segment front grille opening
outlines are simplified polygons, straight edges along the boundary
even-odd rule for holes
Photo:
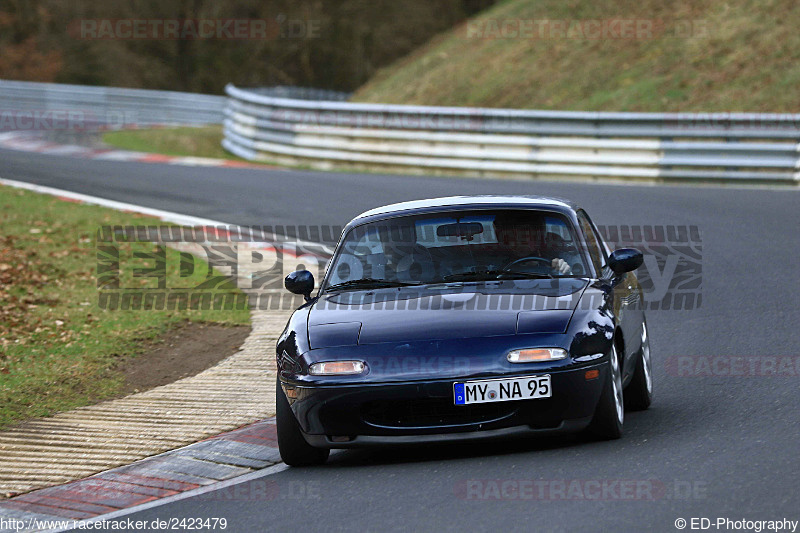
[[[361,411],[362,419],[370,425],[389,427],[429,427],[462,425],[488,422],[507,417],[515,413],[517,406],[507,404],[478,404],[462,406],[454,405],[452,398],[429,398],[422,399],[399,401],[373,401],[363,404]]]

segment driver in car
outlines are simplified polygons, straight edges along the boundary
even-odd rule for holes
[[[560,250],[563,246],[563,240],[558,234],[546,232],[546,225],[544,220],[540,218],[532,218],[529,214],[522,213],[496,216],[493,224],[499,248],[498,253],[505,257],[506,265],[527,257],[538,257],[550,260],[550,265],[553,275],[572,275],[572,270],[568,262],[558,255]]]

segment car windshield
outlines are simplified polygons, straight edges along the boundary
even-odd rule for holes
[[[547,211],[525,210],[461,211],[398,217],[354,227],[343,239],[331,264],[325,290],[330,291],[407,286],[408,285],[537,278],[575,277],[587,275],[586,264],[571,224],[563,215]]]

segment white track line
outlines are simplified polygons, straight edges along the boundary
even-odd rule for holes
[[[0,178],[0,185],[23,189],[77,201],[87,204],[96,205],[122,211],[127,211],[152,216],[164,221],[184,226],[209,226],[213,227],[230,226],[245,230],[247,226],[218,221],[132,204],[45,186],[37,185],[19,181]],[[318,247],[329,255],[333,255],[333,248],[325,244],[285,237],[280,235],[275,235],[274,242],[288,241],[301,246]]]
[[[131,211],[156,217],[162,220],[188,226],[219,226],[232,225],[227,223],[141,206],[68,191],[19,181],[0,178],[0,184],[44,194],[66,198],[89,204],[101,206],[122,211]]]

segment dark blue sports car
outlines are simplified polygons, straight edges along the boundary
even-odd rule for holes
[[[325,462],[331,449],[380,444],[408,444],[551,432],[586,430],[599,438],[612,439],[621,437],[625,409],[647,409],[652,397],[651,360],[640,285],[633,271],[642,264],[642,253],[631,248],[610,252],[588,215],[579,207],[563,200],[522,196],[480,196],[443,198],[402,203],[370,210],[353,219],[345,228],[315,297],[313,274],[303,270],[286,276],[286,289],[306,297],[306,303],[294,312],[278,343],[277,430],[281,456],[289,466]]]

